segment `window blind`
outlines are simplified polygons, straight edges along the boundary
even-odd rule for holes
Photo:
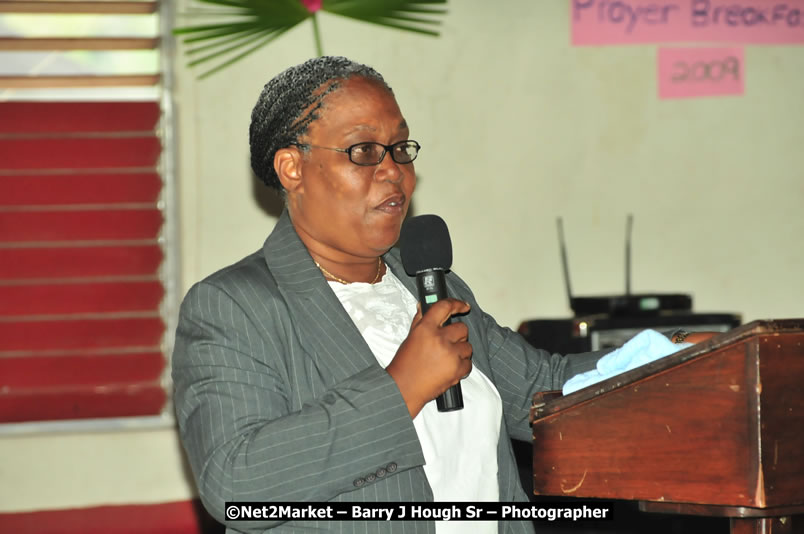
[[[104,60],[89,66],[82,55],[55,62],[52,56],[66,50],[79,52],[139,49],[159,52],[159,29],[153,36],[49,36],[13,35],[26,19],[4,19],[5,12],[34,17],[85,15],[114,17],[158,14],[158,1],[33,1],[0,3],[0,51],[7,57],[23,56],[6,63],[18,69],[0,73],[0,423],[155,415],[162,413],[168,398],[163,381],[166,366],[165,261],[169,251],[165,237],[165,113],[160,72],[130,74],[124,61],[113,61],[114,72],[104,72]],[[111,88],[150,86],[152,98],[129,100]],[[41,68],[44,58],[61,66],[51,71]],[[91,99],[83,100],[81,88],[92,88]],[[74,28],[74,19],[67,19],[61,27]],[[31,51],[45,56],[24,56]]]

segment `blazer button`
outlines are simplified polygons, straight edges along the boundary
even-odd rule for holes
[[[356,478],[358,479],[354,480],[353,485],[358,488],[362,487],[365,483],[366,482],[364,478]]]
[[[375,474],[373,473],[369,473],[365,478],[366,482],[372,482],[377,478]]]
[[[396,471],[398,467],[396,463],[392,462],[393,463],[389,463],[386,467],[386,469],[388,473],[392,473]]]
[[[387,472],[385,468],[379,468],[376,472],[376,476],[379,478],[384,478],[382,477],[386,476]]]

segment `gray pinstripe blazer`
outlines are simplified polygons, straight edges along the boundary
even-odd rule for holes
[[[311,258],[285,211],[261,250],[193,285],[182,304],[173,358],[174,399],[180,432],[205,508],[223,524],[224,501],[432,501],[433,495],[422,467],[425,460],[411,419],[398,388],[376,359]],[[450,295],[469,301],[473,310],[461,319],[468,325],[474,364],[495,383],[504,404],[498,454],[500,501],[525,501],[508,437],[530,440],[528,413],[533,391],[559,388],[570,376],[593,368],[598,355],[592,354],[565,358],[534,349],[517,334],[496,324],[477,304],[468,286],[452,272],[446,276]],[[433,522],[357,522],[293,521],[284,523],[244,522],[227,523],[230,532],[305,532],[317,531],[352,532],[434,533]],[[383,257],[389,268],[415,296],[415,279],[405,275],[396,249]],[[500,522],[500,533],[532,532],[530,522]]]

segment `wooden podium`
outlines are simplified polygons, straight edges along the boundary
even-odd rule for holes
[[[565,396],[555,392],[535,394],[530,416],[533,430],[533,488],[536,495],[636,500],[641,511],[730,517],[731,533],[793,533],[793,517],[804,513],[804,319],[752,322],[662,359]],[[796,518],[798,531],[804,516]]]

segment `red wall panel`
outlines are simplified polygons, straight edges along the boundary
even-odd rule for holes
[[[72,354],[0,357],[0,374],[3,378],[4,392],[12,392],[23,389],[39,389],[48,387],[83,386],[92,386],[118,384],[149,383],[159,380],[165,364],[164,356],[158,350],[125,353]]]
[[[159,104],[154,102],[0,102],[0,133],[63,132],[103,132],[126,131],[144,131],[153,130],[160,116]]]
[[[115,246],[92,246],[72,247],[0,248],[0,279],[12,280],[21,279],[54,278],[81,278],[103,276],[155,275],[163,258],[162,249],[156,244],[127,244]]]
[[[76,137],[54,138],[49,137],[17,138],[0,138],[0,168],[7,170],[39,169],[89,169],[135,167],[144,167],[151,168],[155,166],[161,151],[160,140],[153,135],[128,137]]]
[[[65,173],[42,175],[0,176],[0,206],[49,205],[131,203],[156,203],[162,188],[160,175],[153,173],[99,173],[95,174],[79,173]]]
[[[147,239],[157,237],[162,223],[162,214],[157,208],[152,209],[86,210],[0,212],[0,242],[62,241]]]
[[[0,394],[0,421],[9,422],[18,422],[34,420],[55,420],[112,417],[142,416],[159,414],[166,399],[166,393],[163,387],[158,383],[136,385],[87,387],[63,390],[59,389],[40,390],[15,393],[11,392]]]
[[[0,514],[0,532],[18,534],[224,534],[225,528],[214,520],[201,506],[200,501],[196,500],[153,504],[135,504],[60,510],[48,510],[29,512]]]
[[[163,255],[158,239],[164,221],[158,203],[163,184],[157,170],[162,149],[158,131],[161,110],[159,102],[0,102],[0,422],[159,414],[167,398],[160,380],[166,362],[161,350],[165,327],[159,313],[165,292],[158,274]]]
[[[158,313],[160,303],[164,293],[161,282],[157,280],[144,281],[99,282],[89,283],[63,283],[12,285],[0,285],[0,316],[18,316],[134,312],[148,311]]]
[[[94,348],[149,347],[159,347],[164,329],[161,319],[157,317],[132,317],[126,318],[77,319],[63,320],[46,320],[0,319],[0,351],[29,351],[68,350]]]

